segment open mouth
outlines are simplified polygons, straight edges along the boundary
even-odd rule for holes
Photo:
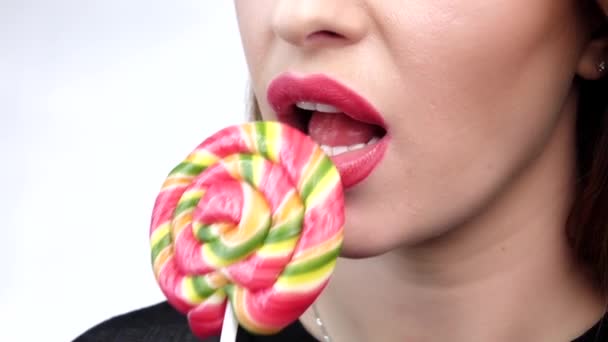
[[[268,87],[268,102],[276,112],[278,120],[291,126],[310,136],[332,160],[338,169],[345,188],[353,187],[368,177],[381,161],[389,143],[388,129],[382,117],[369,102],[349,88],[323,75],[314,75],[306,77],[297,77],[287,72],[274,79]]]
[[[327,104],[303,101],[299,101],[293,105],[291,111],[293,114],[293,126],[311,137],[324,151],[328,156],[333,157],[346,153],[361,150],[370,147],[379,142],[382,138],[386,136],[386,129],[378,125],[357,120],[353,118],[336,107]]]

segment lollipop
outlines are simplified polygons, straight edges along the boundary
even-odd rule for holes
[[[290,127],[276,122],[255,122],[226,128],[206,139],[180,164],[171,171],[156,200],[151,221],[150,237],[154,274],[161,289],[171,305],[188,316],[189,324],[194,334],[202,338],[220,334],[225,311],[231,311],[242,327],[255,334],[274,334],[293,322],[312,304],[326,285],[333,270],[342,244],[344,216],[343,192],[338,172],[331,161],[309,137]]]

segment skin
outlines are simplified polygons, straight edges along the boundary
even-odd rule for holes
[[[596,67],[606,56],[606,37],[591,38],[594,21],[578,0],[497,1],[449,0],[427,1],[407,0],[234,0],[253,89],[265,120],[276,119],[265,97],[271,79],[288,70],[297,74],[324,73],[351,87],[373,104],[387,121],[391,144],[382,162],[368,179],[346,192],[346,233],[343,254],[330,284],[317,303],[334,341],[508,341],[569,340],[588,329],[602,314],[605,303],[569,250],[563,229],[573,196],[575,172],[575,120],[578,97],[575,76],[594,80],[602,76]],[[319,335],[308,313],[301,320],[313,334]]]

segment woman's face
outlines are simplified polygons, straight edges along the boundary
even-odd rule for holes
[[[372,171],[346,191],[346,230],[344,255],[356,257],[376,255],[401,245],[413,245],[444,233],[477,215],[484,206],[499,195],[545,145],[560,119],[565,100],[572,91],[572,82],[586,35],[579,0],[434,0],[235,0],[245,53],[254,89],[264,120],[276,120],[277,115],[268,98],[268,89],[275,78],[287,72],[298,77],[323,74],[341,83],[367,100],[382,116],[386,127],[379,129],[360,122],[358,126],[341,114],[318,115],[317,136],[328,138],[339,127],[337,134],[347,134],[349,128],[368,139],[371,130],[382,137],[387,144],[379,162]]]

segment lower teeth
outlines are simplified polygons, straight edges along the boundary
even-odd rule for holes
[[[329,156],[335,156],[346,152],[355,151],[363,148],[366,146],[372,145],[381,140],[377,137],[373,137],[369,142],[365,143],[361,143],[353,145],[347,146],[335,146],[321,145],[321,149]]]

